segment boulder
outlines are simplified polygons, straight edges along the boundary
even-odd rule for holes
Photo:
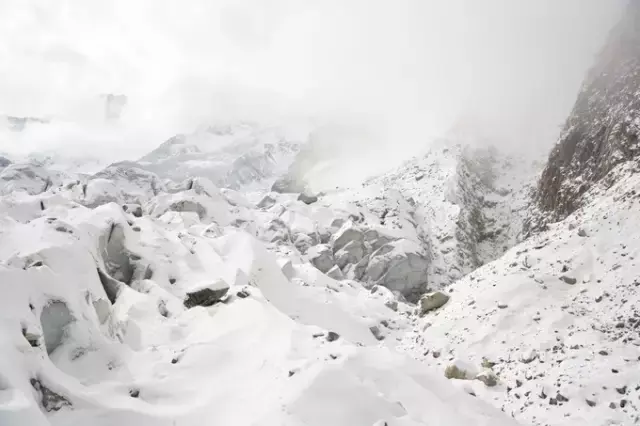
[[[341,281],[341,280],[345,279],[345,277],[340,268],[336,265],[330,269],[327,273],[328,274],[326,275],[335,280]]]
[[[349,264],[357,264],[365,255],[365,247],[363,243],[355,240],[349,242],[341,249],[335,253],[335,257],[337,265],[342,269]]]
[[[271,194],[266,194],[262,199],[257,205],[257,208],[262,209],[268,209],[272,207],[276,204],[276,200],[274,196],[269,195]]]
[[[397,240],[383,246],[372,254],[363,280],[372,283],[384,286],[393,291],[399,292],[409,300],[415,302],[426,289],[427,281],[428,260],[422,249],[414,242],[407,240]]]
[[[496,386],[498,382],[498,378],[496,374],[492,371],[490,370],[484,370],[484,371],[475,376],[475,380],[478,380],[482,382],[488,387],[492,387]]]
[[[326,245],[321,244],[310,248],[307,254],[310,262],[318,269],[323,273],[327,273],[335,266],[335,262],[332,251],[330,247]]]
[[[220,301],[225,296],[229,289],[229,285],[225,282],[219,279],[218,281],[204,287],[187,292],[184,302],[185,307],[190,308],[197,306],[201,306],[206,307],[211,306]]]
[[[365,255],[357,264],[347,265],[344,272],[346,277],[354,280],[361,281],[366,271],[368,265],[369,259],[369,255]]]
[[[298,200],[308,205],[312,204],[318,201],[318,197],[317,196],[305,191],[306,192],[302,192],[298,197]]]
[[[142,207],[138,204],[124,204],[122,207],[123,211],[124,211],[131,214],[135,217],[139,218],[142,217],[143,212]]]
[[[347,222],[332,236],[331,241],[333,248],[334,253],[345,247],[348,243],[352,242],[363,243],[364,241],[364,234],[362,230],[354,226],[353,222]]]
[[[314,245],[313,243],[314,243],[313,239],[309,236],[305,234],[297,234],[294,241],[294,245],[302,254],[306,254],[310,247]]]
[[[304,186],[299,183],[294,179],[286,176],[278,179],[274,182],[271,188],[271,191],[281,193],[300,193],[304,192]]]
[[[468,380],[473,378],[478,375],[479,369],[473,365],[469,363],[462,360],[456,359],[453,363],[447,366],[444,373],[445,377],[449,379]]]
[[[423,296],[420,300],[420,313],[423,315],[431,311],[438,309],[447,303],[450,297],[444,293],[438,291]]]

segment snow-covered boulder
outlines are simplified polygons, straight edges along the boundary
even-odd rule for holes
[[[229,224],[231,218],[229,212],[229,205],[223,197],[212,197],[202,194],[198,194],[193,190],[171,194],[164,193],[152,199],[144,208],[154,217],[159,217],[169,211],[182,212],[191,212],[196,213],[199,219],[204,222],[216,222],[225,225]]]
[[[366,253],[364,244],[360,241],[356,240],[351,240],[342,248],[335,253],[335,257],[337,265],[342,269],[343,268],[350,264],[357,264],[361,260],[362,260]]]
[[[144,204],[166,189],[159,177],[153,173],[143,169],[135,163],[129,162],[122,162],[113,164],[90,177],[83,189],[83,196],[79,201],[84,205],[91,208],[111,202],[123,204]]]
[[[305,234],[300,233],[295,236],[294,245],[302,254],[306,254],[310,247],[314,246],[314,240],[310,236]]]
[[[444,293],[439,291],[438,291],[422,296],[420,299],[420,313],[423,315],[429,312],[437,309],[445,305],[449,301],[450,297]]]
[[[428,271],[428,260],[422,248],[412,241],[406,240],[398,240],[384,245],[371,255],[363,280],[378,284],[399,292],[410,300],[415,300],[427,289]]]
[[[333,279],[337,280],[341,280],[345,279],[345,277],[340,268],[336,265],[335,265],[327,272],[327,276]]]
[[[352,221],[347,221],[331,238],[331,242],[333,249],[334,253],[345,247],[349,242],[363,243],[364,239],[364,232],[360,228],[356,227]]]
[[[62,179],[61,175],[34,164],[20,164],[14,163],[0,169],[0,195],[7,195],[17,191],[24,191],[31,195],[39,194],[48,190],[54,187],[60,186]]]
[[[314,265],[317,269],[324,273],[327,273],[336,265],[332,250],[329,246],[320,244],[310,248],[307,254],[310,263]]]

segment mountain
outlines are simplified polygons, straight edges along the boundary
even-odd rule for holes
[[[633,167],[640,153],[640,47],[640,3],[631,0],[621,21],[611,33],[594,66],[590,71],[583,85],[575,105],[566,123],[562,136],[553,150],[539,182],[537,200],[540,207],[551,220],[562,219],[576,210],[583,202],[583,196],[592,187],[600,183],[609,187],[617,179],[615,168],[625,163]]]
[[[276,128],[268,128],[246,123],[239,123],[222,126],[212,126],[188,135],[178,135],[169,139],[154,150],[138,160],[140,166],[156,174],[162,178],[179,181],[189,177],[206,177],[219,186],[234,189],[267,181],[283,173],[304,143],[304,135],[288,135],[284,130]]]

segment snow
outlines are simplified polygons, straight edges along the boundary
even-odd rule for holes
[[[464,356],[479,366],[486,359],[497,363],[494,369],[500,377],[499,391],[477,395],[527,424],[544,425],[576,425],[635,424],[637,417],[638,384],[640,379],[640,338],[637,325],[640,321],[638,276],[640,271],[635,260],[638,255],[638,197],[634,194],[640,183],[638,175],[628,174],[612,188],[596,188],[591,195],[591,203],[564,221],[516,246],[499,259],[482,267],[449,287],[451,300],[441,309],[422,318],[404,339],[405,350],[434,367],[443,369],[452,357]],[[561,276],[577,279],[575,286],[562,281]],[[434,350],[443,354],[437,359],[430,356]],[[559,393],[569,401],[563,402],[556,397]]]
[[[290,233],[328,232],[336,218],[348,221],[349,212],[360,213],[358,206],[347,206],[346,210],[319,203],[308,205],[283,195],[271,212],[255,208],[241,192],[222,191],[203,179],[173,193],[164,193],[164,186],[152,187],[143,172],[116,185],[123,173],[103,174],[105,192],[119,202],[87,203],[75,186],[55,186],[39,193],[11,192],[0,199],[0,365],[0,425],[198,425],[202,424],[321,425],[516,425],[514,421],[486,403],[457,388],[445,378],[395,349],[411,322],[412,308],[381,287],[365,288],[362,283],[350,280],[335,281],[316,269],[288,243],[266,241],[257,237],[263,233],[237,226],[236,218],[245,218],[257,230],[263,230],[279,217]],[[185,307],[185,293],[206,287],[218,289],[231,286],[222,301],[209,307]],[[135,197],[144,202],[142,218],[121,208]],[[193,199],[206,208],[201,212],[175,207],[177,203]],[[418,251],[415,242],[405,242]],[[114,184],[118,191],[106,191]]]
[[[638,266],[638,179],[631,164],[617,167],[613,187],[597,186],[586,196],[591,202],[564,221],[526,239],[525,226],[536,168],[533,161],[443,141],[400,167],[355,186],[328,191],[307,205],[294,194],[267,193],[270,177],[262,175],[234,188],[223,188],[196,170],[175,180],[163,179],[139,162],[117,163],[89,177],[31,162],[13,164],[0,185],[0,398],[0,425],[196,425],[205,424],[262,425],[542,425],[627,425],[636,422],[640,358]],[[450,297],[446,304],[421,316],[417,294],[437,290]],[[291,159],[284,155],[270,171],[285,170]],[[210,156],[200,148],[172,155]],[[466,374],[444,376],[455,367]]]

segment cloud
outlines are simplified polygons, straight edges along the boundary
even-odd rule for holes
[[[352,143],[364,149],[414,151],[456,125],[469,126],[507,146],[549,147],[571,106],[583,76],[620,10],[623,0],[211,0],[67,0],[56,2],[41,0],[1,0],[0,11],[0,89],[0,113],[23,116],[52,116],[86,130],[57,134],[48,140],[44,134],[19,149],[57,146],[92,152],[97,144],[108,150],[111,144],[123,150],[121,156],[131,156],[162,142],[156,138],[189,129],[203,121],[242,119],[282,121],[292,117],[313,116],[321,123],[365,129]],[[89,136],[102,128],[103,101],[101,93],[126,93],[129,100],[122,124],[100,136]],[[0,151],[17,149],[6,136],[0,142]]]

